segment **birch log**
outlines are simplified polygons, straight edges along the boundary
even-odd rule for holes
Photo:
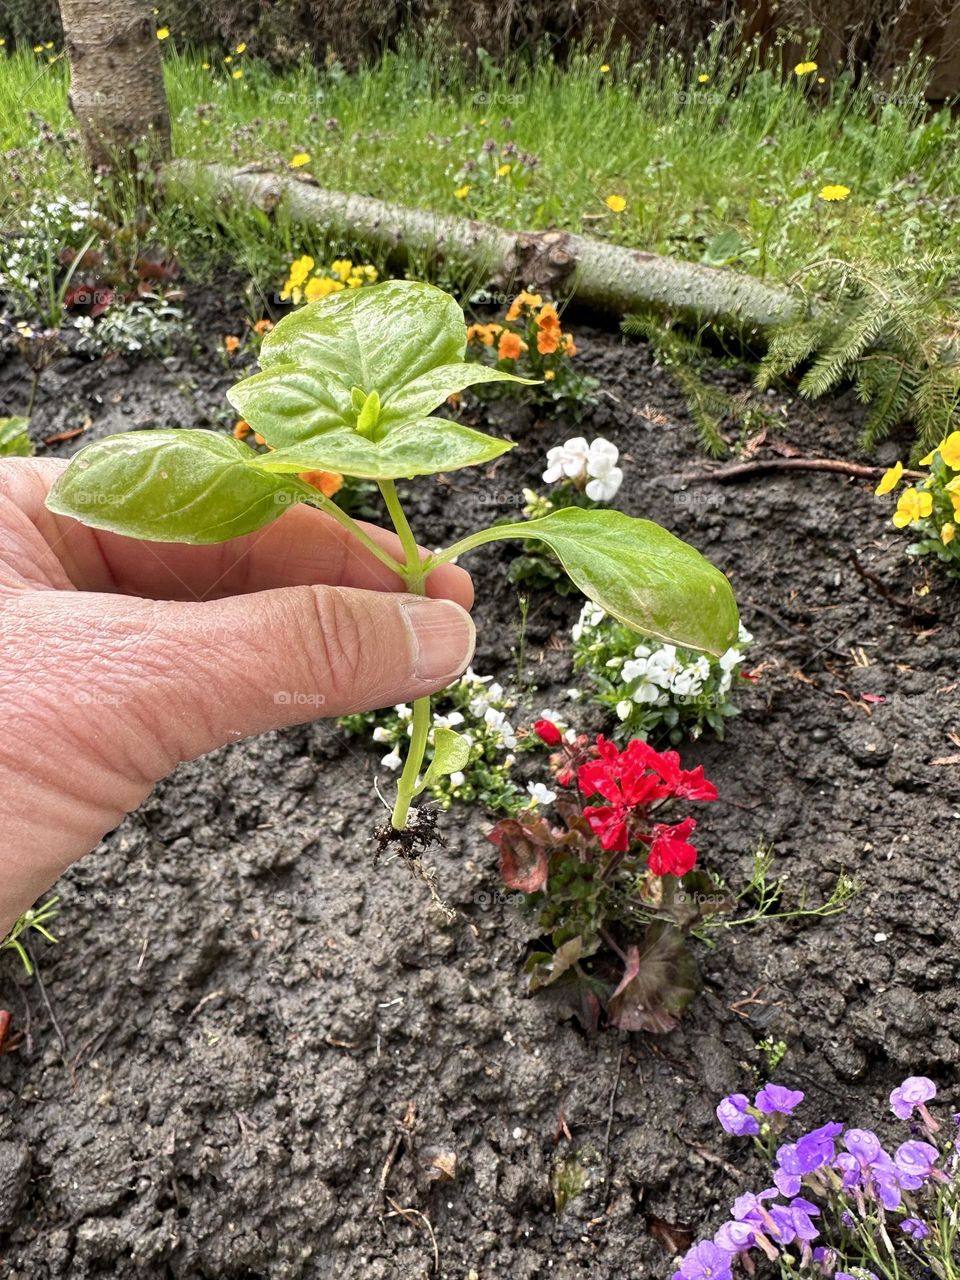
[[[513,231],[473,220],[419,210],[368,197],[325,190],[302,178],[257,170],[175,160],[163,169],[168,189],[215,202],[243,202],[271,214],[282,202],[293,221],[345,234],[385,254],[391,267],[403,269],[412,255],[465,265],[504,292],[527,286],[555,297],[574,296],[584,305],[622,315],[654,303],[694,313],[705,319],[724,319],[739,326],[763,328],[793,318],[798,306],[792,295],[747,275],[650,253],[564,231]]]

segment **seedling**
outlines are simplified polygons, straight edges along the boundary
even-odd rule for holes
[[[397,481],[487,463],[514,447],[508,442],[431,414],[453,394],[473,384],[523,379],[464,359],[466,333],[463,313],[454,299],[432,285],[409,281],[392,281],[337,293],[288,315],[264,338],[260,353],[261,372],[234,385],[227,398],[270,448],[260,453],[237,439],[200,429],[142,431],[112,436],[83,448],[51,491],[47,505],[56,512],[116,533],[158,542],[215,543],[256,531],[301,501],[325,511],[398,576],[409,593],[423,594],[430,571],[496,539],[531,539],[550,547],[575,585],[611,615],[643,632],[685,647],[720,654],[736,640],[739,616],[729,582],[697,552],[656,524],[614,511],[563,508],[538,519],[483,528],[423,560],[397,492]],[[392,829],[404,831],[412,802],[434,778],[462,769],[469,745],[449,727],[436,729],[434,757],[426,773],[420,774],[432,716],[429,697],[414,702],[409,750],[398,782]],[[344,511],[299,476],[316,470],[376,481],[401,544],[402,559],[387,553]]]
[[[32,929],[54,944],[59,940],[44,927],[58,914],[57,904],[60,897],[54,896],[41,905],[30,909],[18,918],[5,938],[0,941],[0,951],[8,949],[13,950],[19,957],[28,976],[33,977],[34,965],[22,940]]]

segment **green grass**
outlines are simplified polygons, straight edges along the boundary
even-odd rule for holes
[[[731,61],[707,46],[693,68],[670,54],[632,62],[626,55],[584,50],[562,70],[547,60],[506,68],[445,63],[411,44],[354,74],[304,65],[280,74],[238,55],[226,66],[222,55],[163,51],[177,156],[285,168],[296,151],[312,155],[307,171],[323,186],[520,227],[562,227],[689,259],[723,262],[777,281],[794,276],[819,257],[898,259],[927,252],[955,252],[960,234],[960,125],[946,108],[931,112],[922,103],[923,66],[906,66],[882,102],[877,86],[830,67],[803,78],[773,70],[750,48]],[[92,195],[78,148],[64,139],[71,129],[65,64],[22,52],[0,57],[0,150],[7,153],[0,180],[0,217],[11,230],[25,201],[50,193]],[[164,231],[195,271],[219,269],[231,262],[267,287],[294,253],[332,249],[286,223],[236,211],[224,231],[200,202],[195,209],[167,209]],[[822,185],[840,183],[852,189],[848,199],[830,205],[816,196]],[[533,167],[502,151],[509,142],[538,160]],[[603,202],[612,193],[626,198],[626,210],[614,215]],[[463,184],[471,188],[464,200],[453,194]]]

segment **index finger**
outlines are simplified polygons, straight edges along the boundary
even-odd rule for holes
[[[307,505],[295,505],[262,530],[221,543],[201,546],[144,541],[94,529],[48,510],[44,504],[47,492],[68,464],[54,459],[10,459],[2,470],[2,487],[6,497],[24,513],[56,556],[71,583],[80,590],[113,592],[158,599],[199,601],[281,587],[324,584],[388,591],[405,590],[403,581],[333,518]],[[470,575],[455,565],[440,565],[427,577],[426,592],[429,596],[449,598],[469,610],[475,599]],[[403,552],[396,534],[364,522],[357,522],[377,545],[402,562]],[[431,553],[421,547],[423,559]]]

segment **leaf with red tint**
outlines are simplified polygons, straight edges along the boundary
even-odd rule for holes
[[[179,275],[179,265],[171,258],[152,258],[148,256],[142,256],[137,259],[136,270],[138,277],[143,281],[170,281],[176,279]]]
[[[500,874],[507,887],[526,893],[535,893],[545,886],[549,869],[548,849],[554,842],[553,833],[545,820],[531,815],[521,820],[506,818],[497,823],[487,837],[500,850]]]
[[[624,976],[608,1002],[608,1015],[612,1023],[620,1029],[664,1033],[674,1029],[681,1015],[696,993],[697,973],[694,960],[678,929],[668,924],[654,923],[648,927],[640,947],[629,945]]]

